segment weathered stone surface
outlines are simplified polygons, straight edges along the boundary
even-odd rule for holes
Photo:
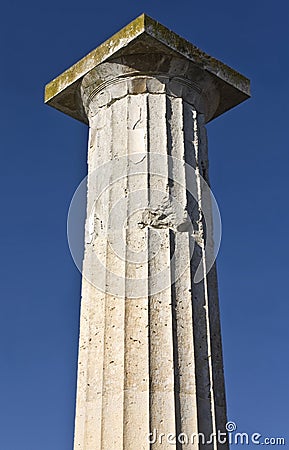
[[[154,58],[160,63],[159,72],[167,73],[167,69],[162,62],[162,56],[169,55],[179,59],[179,67],[176,67],[176,76],[181,75],[188,62],[193,63],[194,71],[198,68],[203,79],[208,76],[213,79],[219,92],[220,99],[218,107],[215,111],[214,118],[247,99],[250,95],[250,87],[249,80],[228,66],[208,55],[189,42],[146,15],[144,13],[113,36],[48,84],[45,90],[45,102],[59,110],[83,122],[88,123],[88,118],[83,110],[80,95],[80,87],[83,77],[99,65],[113,58],[126,57],[132,55],[132,60],[137,64],[139,54],[148,55],[147,62],[149,67]],[[195,72],[191,80],[196,76]]]
[[[212,442],[204,447],[196,440],[189,448],[215,450],[221,447],[216,438],[217,431],[225,432],[226,410],[216,270],[214,264],[209,272],[213,244],[211,223],[207,222],[204,210],[212,208],[203,179],[208,182],[208,159],[205,123],[247,98],[249,94],[248,80],[207,55],[151,19],[143,15],[47,86],[46,101],[53,106],[89,124],[87,213],[83,275],[74,450],[164,450],[184,448],[180,444],[168,442],[170,436],[202,434],[208,439],[213,435]],[[157,441],[149,444],[149,432],[157,433]],[[203,275],[200,282],[194,282],[201,266]],[[194,167],[194,178],[188,170],[188,166]],[[162,444],[158,439],[163,434]]]
[[[178,64],[175,57],[166,57],[167,74],[136,74],[127,61],[119,60],[104,63],[83,78],[81,93],[85,110],[90,122],[88,204],[88,211],[95,204],[94,212],[98,219],[87,238],[82,299],[81,328],[75,438],[75,449],[149,449],[148,437],[150,430],[157,430],[158,435],[204,433],[208,438],[218,427],[223,431],[226,418],[217,292],[215,282],[211,274],[198,284],[194,284],[193,278],[202,256],[202,247],[197,245],[192,257],[190,249],[194,244],[194,237],[188,231],[188,216],[202,240],[200,205],[186,195],[186,165],[170,166],[167,155],[190,164],[199,170],[200,175],[207,176],[207,152],[204,124],[218,106],[218,93],[213,82],[201,88],[195,83],[186,82],[184,67],[177,78],[175,69]],[[110,185],[102,200],[97,201],[92,187],[94,170],[106,161],[112,161],[127,155],[129,162],[119,181]],[[116,203],[124,198],[122,213],[128,219],[121,251],[124,258],[118,258],[113,251],[115,239],[121,241],[117,223],[114,229],[108,229],[108,217]],[[118,284],[117,295],[111,295],[116,281],[106,276],[104,294],[86,282],[85,277],[99,287],[99,270],[92,271],[93,252],[95,248],[107,271],[116,273],[124,280]],[[137,297],[129,281],[142,276],[146,284]],[[145,164],[150,177],[140,172],[135,176],[130,176],[130,165]],[[164,156],[161,177],[153,157],[154,153]],[[174,445],[165,442],[152,444],[152,448],[178,448]],[[138,189],[142,198],[141,204],[133,195]],[[141,259],[134,262],[131,252],[135,252]],[[174,198],[178,208],[174,205],[170,197]],[[98,225],[100,219],[103,225],[101,230]],[[208,91],[208,96],[202,97],[204,91]],[[118,215],[118,222],[124,219]]]

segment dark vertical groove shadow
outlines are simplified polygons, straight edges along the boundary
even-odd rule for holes
[[[199,246],[191,237],[189,242],[190,248],[191,261],[190,265],[191,279],[192,320],[193,328],[195,367],[196,396],[197,412],[198,433],[204,433],[207,439],[213,431],[211,409],[210,380],[209,376],[208,347],[206,328],[207,326],[205,309],[203,308],[205,295],[203,281],[195,285],[194,280],[195,272],[200,262],[202,257]],[[185,160],[188,165],[194,168],[199,164],[195,157],[193,140],[194,138],[193,118],[189,111],[190,107],[184,102],[183,106],[185,150]],[[195,230],[197,228],[198,212],[198,207],[197,202],[187,190],[187,211]],[[202,444],[200,439],[199,448],[208,448],[208,446]],[[189,134],[187,130],[190,130]]]
[[[175,235],[173,230],[169,230],[170,244],[170,259],[171,267],[170,271],[171,281],[171,301],[172,323],[173,354],[174,372],[174,392],[175,414],[176,450],[182,450],[182,444],[178,442],[177,438],[180,434],[182,430],[181,421],[181,412],[180,389],[179,361],[178,342],[177,312],[177,301],[175,281],[174,281],[176,272],[175,265]],[[167,138],[168,160],[168,177],[169,195],[172,196],[173,183],[172,160],[170,158],[172,155],[172,147],[171,122],[172,113],[170,99],[166,96],[166,122]]]
[[[209,290],[209,311],[211,327],[211,343],[212,357],[213,379],[214,392],[216,409],[216,429],[226,433],[227,414],[225,388],[224,370],[223,361],[222,343],[221,328],[218,295],[218,287],[216,263],[215,262],[208,275],[208,284],[214,288]],[[224,444],[219,444],[221,448],[228,448],[228,443]]]

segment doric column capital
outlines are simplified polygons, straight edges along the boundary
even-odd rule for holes
[[[181,98],[193,106],[200,113],[204,114],[207,123],[213,117],[220,103],[220,92],[214,78],[209,74],[203,71],[196,65],[182,57],[156,53],[152,54],[143,53],[135,55],[128,55],[100,64],[83,77],[80,90],[85,112],[88,119],[92,119],[101,107],[107,106],[127,95],[148,94],[165,94],[169,96]]]
[[[133,76],[152,76],[157,79],[161,76],[168,77],[168,81],[162,80],[170,94],[192,95],[196,107],[205,112],[207,121],[213,119],[247,99],[250,95],[250,83],[248,79],[231,68],[200,50],[195,46],[146,15],[142,15],[136,19],[48,84],[45,90],[45,102],[59,110],[83,122],[88,123],[87,109],[83,107],[80,90],[96,80],[95,75],[101,84],[110,77],[117,78],[122,75]],[[184,85],[176,78],[182,78],[189,86]],[[193,86],[196,93],[200,91],[203,98],[199,98],[194,92]],[[109,73],[112,68],[114,73]]]

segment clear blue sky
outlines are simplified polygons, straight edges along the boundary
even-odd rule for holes
[[[0,389],[0,450],[72,450],[80,292],[80,275],[73,263],[66,240],[66,220],[69,204],[74,191],[86,173],[86,153],[87,127],[43,104],[43,89],[45,84],[79,59],[143,11],[250,78],[252,82],[252,99],[208,124],[211,184],[221,210],[223,234],[218,263],[220,297],[228,410],[228,417],[237,423],[239,431],[258,432],[265,436],[284,436],[288,443],[289,365],[288,231],[289,227],[288,192],[289,154],[288,150],[289,96],[288,82],[289,62],[289,7],[287,2],[245,0],[238,2],[225,0],[200,2],[184,0],[159,2],[153,1],[134,2],[124,1],[101,2],[66,0],[45,2],[11,0],[2,4],[0,24],[1,44],[1,152],[0,177],[1,207],[0,238],[1,242]]]

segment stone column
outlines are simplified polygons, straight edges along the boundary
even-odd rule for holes
[[[122,40],[132,39],[132,46],[120,44],[122,50],[87,68],[91,54],[86,59],[86,70],[68,88],[67,94],[61,89],[50,98],[55,100],[54,107],[89,123],[87,210],[83,272],[75,434],[75,450],[113,450],[205,448],[212,449],[228,447],[217,440],[218,431],[225,432],[226,410],[216,272],[213,257],[211,202],[208,186],[208,159],[205,123],[246,98],[245,79],[240,76],[238,87],[217,78],[222,71],[232,78],[232,70],[219,63],[217,73],[204,67],[204,61],[189,57],[184,45],[192,45],[178,37],[178,52],[171,47],[177,44],[163,27],[146,16],[142,16],[143,34],[135,31],[137,20],[120,33]],[[110,43],[108,52],[118,41],[115,36]],[[184,444],[188,438],[191,446]]]

